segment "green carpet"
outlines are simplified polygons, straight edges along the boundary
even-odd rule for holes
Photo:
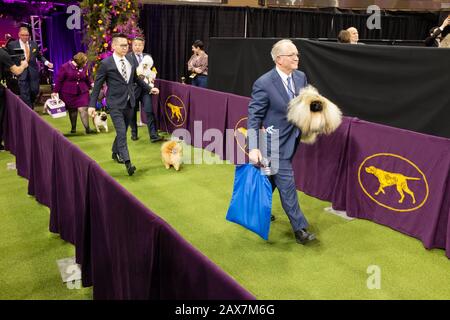
[[[296,244],[289,222],[281,207],[278,194],[274,195],[273,213],[279,218],[271,225],[270,241],[266,242],[247,230],[224,219],[231,196],[234,173],[234,166],[228,164],[204,165],[184,165],[180,172],[165,169],[160,160],[159,144],[150,144],[146,128],[141,126],[138,141],[128,141],[131,158],[138,170],[132,178],[126,175],[125,167],[111,160],[111,144],[115,135],[114,131],[92,135],[76,134],[67,136],[71,141],[79,146],[136,197],[175,228],[179,233],[259,299],[450,299],[450,263],[443,250],[426,250],[420,241],[369,221],[359,220],[348,221],[324,211],[330,204],[299,193],[301,206],[319,240],[306,246]],[[15,176],[15,172],[5,171],[6,163],[12,159],[8,153],[0,153],[1,202],[1,240],[0,285],[5,289],[0,291],[0,298],[53,299],[90,298],[90,291],[68,290],[62,285],[57,272],[55,259],[73,255],[73,248],[48,232],[48,211],[26,195],[26,180]],[[379,266],[381,273],[381,289],[368,289],[367,282],[370,276],[366,270],[373,265]],[[65,134],[70,130],[68,118],[56,119],[43,118]]]

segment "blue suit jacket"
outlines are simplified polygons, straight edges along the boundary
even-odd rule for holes
[[[248,110],[248,121],[247,121],[249,145],[249,150],[256,148],[261,149],[258,143],[257,131],[261,128],[272,128],[266,133],[268,144],[269,156],[281,159],[291,159],[295,152],[301,133],[299,129],[287,121],[287,108],[289,101],[289,97],[281,78],[275,68],[256,79],[253,86],[252,95]],[[298,94],[299,90],[307,85],[306,75],[302,71],[294,70],[292,75],[296,94]],[[279,158],[274,154],[270,154],[271,138],[271,129],[278,130],[279,136]]]

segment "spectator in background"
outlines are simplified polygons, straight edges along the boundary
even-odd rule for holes
[[[351,41],[351,35],[349,31],[347,30],[341,30],[338,35],[337,40],[340,43],[350,43]]]
[[[440,47],[441,43],[441,40],[445,38],[450,32],[450,16],[443,21],[443,22],[440,27],[433,27],[429,32],[430,36],[425,39],[425,46],[430,47]]]
[[[151,94],[159,94],[159,90],[156,88],[150,93],[144,90],[139,84],[135,83],[134,85],[135,95],[135,105],[132,116],[130,120],[131,136],[131,140],[138,140],[137,110],[141,103],[141,117],[143,109],[146,113],[148,130],[151,142],[156,142],[164,139],[158,134],[156,125],[155,116],[153,112]],[[151,55],[143,52],[145,45],[145,38],[137,37],[132,40],[132,52],[127,53],[127,56],[137,69],[146,54],[151,57]]]
[[[188,69],[191,73],[190,77],[192,80],[192,85],[200,87],[207,88],[208,63],[208,56],[204,50],[204,45],[202,41],[196,40],[192,46],[192,50],[193,54],[188,62]]]
[[[354,27],[348,27],[350,28],[346,29],[350,34],[350,43],[353,44],[358,44],[359,39],[359,35],[358,30]]]
[[[7,71],[17,76],[19,76],[28,66],[27,60],[23,60],[20,62],[20,66],[15,65],[13,61],[6,50],[0,47],[0,79],[2,79],[4,71],[8,73]],[[3,151],[5,149],[2,143],[3,129],[3,121],[5,102],[5,93],[3,85],[0,84],[0,151]]]
[[[80,113],[80,117],[87,134],[92,132],[89,127],[89,118],[87,109],[89,102],[89,90],[92,84],[88,74],[87,61],[88,60],[86,54],[79,52],[69,61],[63,64],[59,69],[52,96],[53,98],[57,93],[66,106],[68,111],[71,124],[71,133],[76,133],[76,128],[78,112]]]
[[[30,35],[27,27],[20,27],[18,35],[19,36],[19,40],[9,42],[7,48],[10,53],[17,49],[22,49],[25,54],[25,58],[29,66],[18,78],[18,82],[20,91],[20,98],[34,110],[34,103],[40,89],[39,86],[39,70],[36,59],[38,59],[49,68],[53,70],[53,64],[46,60],[42,55],[36,42],[30,40]],[[19,63],[19,60],[14,62]]]

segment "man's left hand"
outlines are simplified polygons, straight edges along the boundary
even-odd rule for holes
[[[49,69],[53,69],[53,64],[49,62],[47,65],[47,66]]]
[[[158,95],[159,93],[159,89],[155,87],[153,87],[150,92],[152,94]]]

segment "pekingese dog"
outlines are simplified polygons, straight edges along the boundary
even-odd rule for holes
[[[300,90],[300,95],[289,102],[288,109],[287,120],[300,129],[302,133],[301,137],[301,141],[308,144],[312,144],[316,141],[318,134],[330,134],[338,128],[342,121],[342,113],[336,105],[326,98],[319,94],[316,88],[310,85]]]
[[[96,108],[89,108],[88,113],[89,111],[89,115],[93,120],[93,125],[95,126],[96,130],[99,134],[100,130],[100,129],[102,126],[105,130],[105,132],[108,132],[107,117],[107,116],[106,112],[103,111],[99,113],[94,109]]]
[[[154,81],[156,77],[156,69],[152,68],[154,63],[152,57],[149,55],[145,55],[136,70],[137,75],[140,77],[152,88],[154,87]]]
[[[166,142],[162,144],[161,149],[161,157],[166,169],[169,169],[171,165],[172,166],[174,167],[177,172],[179,170],[182,163],[183,153],[183,149],[182,145],[180,141],[171,140]]]

